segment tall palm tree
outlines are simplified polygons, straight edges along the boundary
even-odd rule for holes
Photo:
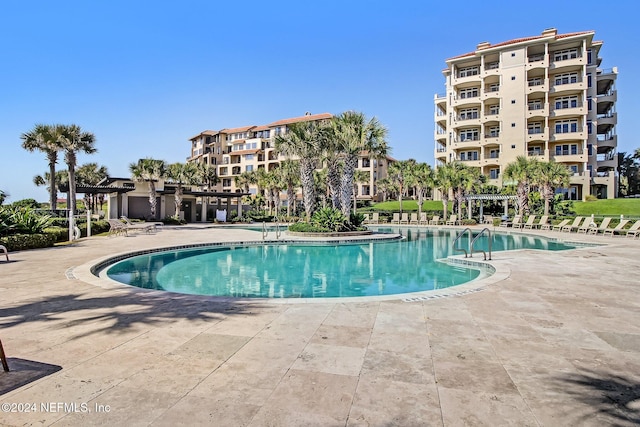
[[[516,182],[516,191],[518,210],[519,215],[529,214],[528,196],[529,196],[531,182],[533,181],[538,161],[535,159],[529,159],[524,156],[518,156],[515,162],[509,163],[505,168],[503,175],[505,180],[511,180]]]
[[[292,209],[295,210],[296,193],[296,189],[300,184],[300,165],[298,161],[286,159],[280,163],[280,167],[276,169],[280,176],[280,178],[287,192],[287,215],[289,218],[292,214]]]
[[[247,193],[248,193],[250,188],[249,188],[251,184],[252,184],[254,180],[252,172],[244,172],[234,177],[234,181],[236,188],[242,188],[246,194]]]
[[[434,187],[435,181],[434,173],[429,164],[425,163],[417,163],[411,172],[413,185],[418,199],[418,214],[421,215],[424,201],[427,196],[430,189]]]
[[[91,154],[98,151],[94,146],[95,142],[95,137],[92,133],[83,131],[78,125],[72,124],[70,125],[57,125],[56,127],[59,138],[58,140],[64,155],[68,170],[69,178],[69,194],[72,212],[76,212],[76,187],[75,170],[77,163],[77,154],[82,153]]]
[[[175,211],[174,218],[179,218],[179,214],[183,198],[183,185],[195,185],[199,183],[197,167],[192,163],[179,163],[170,164],[166,170],[166,176],[171,182],[176,184],[176,189],[174,195],[174,201]]]
[[[56,170],[55,175],[53,182],[56,194],[56,200],[57,198],[57,193],[60,187],[68,187],[68,172],[65,170]],[[36,175],[33,179],[33,184],[39,187],[42,186],[46,186],[50,192],[51,185],[50,172],[46,172],[42,175]]]
[[[0,190],[0,205],[2,205],[4,203],[5,199],[9,197],[10,196],[9,193],[6,192],[2,190]]]
[[[276,151],[287,156],[298,156],[300,164],[300,171],[303,199],[307,221],[310,221],[312,215],[315,207],[315,199],[314,172],[322,152],[322,142],[324,138],[324,125],[313,121],[304,121],[289,125],[286,133],[276,136],[275,141],[275,145]]]
[[[550,206],[550,202],[554,195],[555,189],[569,186],[570,174],[569,169],[564,165],[554,162],[539,162],[536,169],[533,183],[539,186],[541,195],[544,200],[544,215],[549,215]]]
[[[413,172],[417,163],[415,159],[406,160],[393,162],[388,169],[388,175],[390,180],[394,181],[398,190],[398,199],[400,212],[402,213],[403,209],[402,204],[402,200],[406,193],[408,188],[413,185]]]
[[[378,158],[386,156],[390,150],[386,141],[387,129],[374,117],[368,121],[363,113],[351,111],[347,111],[333,117],[331,122],[333,134],[338,147],[343,156],[343,173],[341,177],[340,194],[341,211],[347,218],[350,212],[351,196],[355,170],[357,166],[359,156],[364,152],[368,153],[370,158]]]
[[[456,166],[454,176],[454,196],[456,200],[457,212],[459,218],[462,218],[462,205],[467,194],[468,194],[482,182],[482,176],[480,170],[481,169],[468,167],[461,163],[457,163]],[[468,200],[467,209],[471,210],[471,202]]]
[[[441,194],[441,198],[443,205],[443,217],[448,219],[448,211],[449,193],[455,185],[456,177],[457,162],[451,162],[438,166],[435,173],[435,185]]]
[[[146,159],[141,159],[136,163],[129,164],[129,169],[133,180],[139,182],[148,182],[149,192],[150,217],[156,220],[157,194],[155,184],[157,180],[165,177],[166,171],[166,165],[164,161],[150,158],[144,158]]]
[[[96,185],[101,181],[108,176],[108,172],[106,166],[100,166],[96,163],[87,163],[79,167],[77,171],[77,179],[79,184],[92,186]],[[104,200],[104,195],[100,194],[100,198],[98,194],[85,194],[84,198],[86,206],[92,212],[97,212],[98,199]]]
[[[216,167],[207,163],[197,163],[196,166],[197,174],[197,178],[201,186],[206,187],[206,191],[212,191],[214,188],[220,181],[216,171]]]
[[[38,151],[45,153],[48,162],[49,170],[49,176],[56,177],[56,165],[58,158],[58,153],[61,149],[55,125],[36,124],[32,130],[21,135],[22,143],[22,147],[29,152]],[[49,183],[50,207],[55,210],[57,207],[57,190],[55,181],[51,180]]]

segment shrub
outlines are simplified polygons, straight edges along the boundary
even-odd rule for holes
[[[69,232],[68,227],[64,227],[52,226],[53,227],[48,227],[43,230],[45,233],[54,237],[54,242],[61,242],[68,241],[69,236]]]
[[[462,221],[462,225],[476,225],[477,223],[475,219],[463,219]]]
[[[172,216],[168,216],[161,220],[161,222],[165,225],[182,225],[186,224],[186,220],[178,218]]]
[[[591,201],[595,201],[599,199],[594,195],[590,194],[585,196],[585,201],[589,202]]]
[[[289,226],[287,230],[294,232],[328,232],[332,230],[330,230],[317,225],[304,222],[299,222]]]
[[[350,216],[350,220],[349,220],[352,227],[357,228],[359,228],[363,223],[365,218],[363,213],[357,213],[355,214],[351,213]]]
[[[319,210],[314,213],[310,222],[318,227],[333,231],[343,231],[348,228],[347,220],[340,210],[327,207]]]
[[[10,251],[14,251],[39,248],[52,247],[55,242],[55,236],[51,234],[42,233],[44,234],[15,234],[5,237],[0,237],[0,244],[6,247]]]

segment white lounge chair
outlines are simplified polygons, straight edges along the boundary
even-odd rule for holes
[[[400,224],[400,214],[398,213],[393,213],[393,217],[391,222],[396,224]]]
[[[5,246],[1,245],[0,246],[0,251],[5,254],[6,258],[6,261],[9,261],[8,252],[7,248]]]
[[[574,220],[572,224],[568,224],[562,227],[561,231],[565,232],[570,232],[574,229],[578,229],[584,218],[585,217],[579,216],[574,219]]]
[[[614,228],[608,228],[603,231],[603,235],[605,235],[609,234],[613,237],[617,232],[619,233],[626,225],[629,221],[630,220],[624,220],[624,219],[620,221],[620,223]]]
[[[441,222],[440,216],[436,215],[434,215],[430,221],[429,219],[429,225],[440,225],[442,221]]]
[[[378,212],[374,212],[371,219],[370,224],[379,224],[379,214]]]
[[[588,230],[588,234],[597,234],[601,232],[602,232],[608,228],[609,224],[612,219],[611,217],[605,217],[599,226],[595,228],[592,228]]]
[[[543,215],[537,223],[533,225],[533,228],[537,228],[542,229],[547,225],[548,225],[548,215]]]
[[[413,224],[418,225],[418,214],[416,213],[411,213],[410,215],[410,219],[409,224]]]
[[[529,228],[529,229],[533,228],[533,226],[537,217],[536,215],[529,215],[528,219],[527,219],[526,223],[524,223],[514,224],[513,228]]]
[[[557,224],[552,226],[552,231],[561,231],[563,227],[564,227],[569,224],[570,220],[568,219],[563,220]]]
[[[164,224],[160,222],[132,222],[125,216],[121,216],[121,219],[125,225],[128,230],[140,230],[148,233],[157,231],[157,227]]]
[[[625,230],[626,232],[625,236],[628,237],[634,238],[640,235],[640,220],[638,220],[627,230]]]
[[[452,214],[449,219],[449,220],[446,221],[445,225],[457,225],[458,221],[457,218],[457,214]]]
[[[428,223],[427,216],[425,212],[421,212],[423,213],[420,213],[418,224],[423,225],[427,225]]]
[[[401,220],[400,218],[399,224],[408,224],[409,222],[409,218],[408,213],[402,213],[401,216]]]

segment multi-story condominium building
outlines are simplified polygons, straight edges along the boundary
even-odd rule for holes
[[[328,113],[312,115],[308,113],[303,116],[280,120],[266,125],[256,126],[255,125],[233,128],[226,128],[219,131],[206,130],[191,138],[191,155],[187,158],[188,162],[201,162],[216,166],[220,183],[214,188],[207,190],[223,192],[238,192],[244,189],[236,187],[235,178],[243,173],[263,168],[269,171],[278,167],[280,163],[285,157],[276,152],[274,143],[275,137],[287,132],[287,126],[294,123],[313,120],[318,121],[331,119],[332,115]],[[358,163],[358,169],[369,172],[369,181],[364,183],[358,183],[357,197],[362,200],[377,200],[376,181],[387,176],[388,163],[394,161],[390,156],[385,159],[370,159],[367,154],[363,152]],[[257,186],[250,186],[250,192],[254,195],[257,191]]]
[[[542,160],[560,162],[572,171],[569,187],[561,190],[567,199],[583,200],[589,193],[599,198],[614,198],[616,194],[617,145],[616,126],[617,120],[616,107],[617,93],[615,87],[617,68],[606,70],[600,68],[602,59],[598,56],[603,42],[593,40],[595,32],[589,31],[560,34],[554,28],[545,30],[538,36],[515,39],[495,44],[484,42],[478,44],[475,51],[447,59],[444,71],[446,92],[435,96],[435,166],[456,160],[480,169],[490,184],[501,186],[504,167],[522,155]]]

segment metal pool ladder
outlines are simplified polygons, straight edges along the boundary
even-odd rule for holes
[[[468,227],[467,227],[459,233],[456,237],[453,242],[453,250],[457,251],[461,251],[465,253],[465,258],[470,257],[471,259],[474,252],[482,252],[484,255],[484,260],[487,260],[487,254],[483,249],[475,250],[474,245],[477,240],[486,232],[488,236],[488,248],[489,256],[488,260],[491,260],[492,248],[492,241],[491,232],[489,228],[484,228],[473,238],[472,230]],[[457,241],[467,232],[469,233],[470,239],[469,251],[463,248],[457,248],[456,245]]]
[[[278,217],[275,217],[276,226],[275,232],[276,236],[276,240],[279,240],[281,236],[280,222]],[[266,222],[264,221],[263,220],[262,229],[262,239],[265,240],[268,235],[269,231],[266,226]]]

